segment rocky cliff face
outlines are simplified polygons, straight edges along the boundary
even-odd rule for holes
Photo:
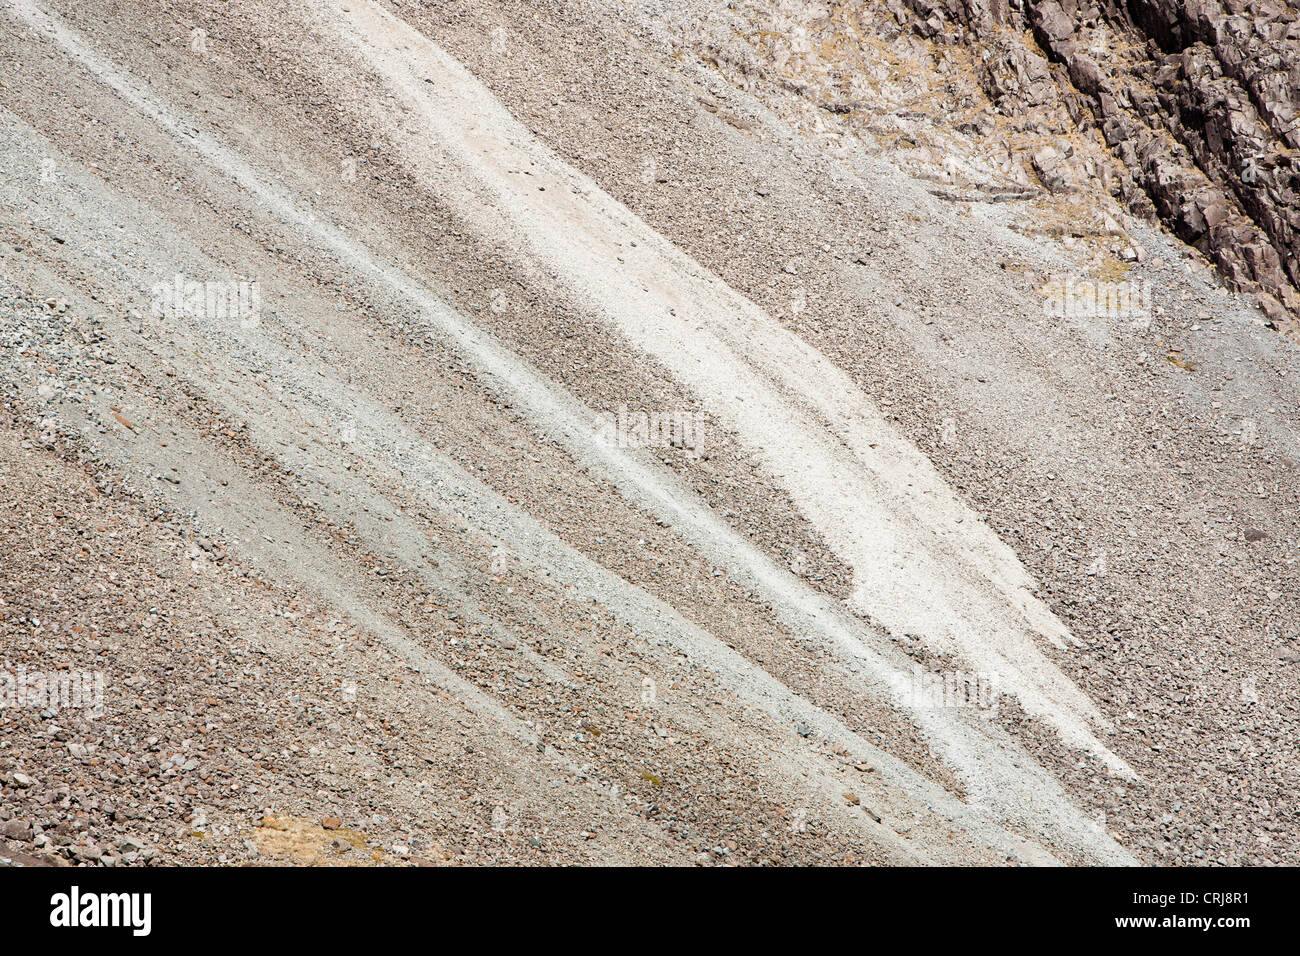
[[[1176,234],[1211,257],[1233,290],[1259,293],[1261,306],[1275,323],[1297,308],[1296,284],[1300,279],[1300,152],[1300,121],[1297,117],[1300,63],[1300,27],[1294,6],[1272,0],[1135,0],[1129,3],[1043,0],[906,0],[888,0],[897,23],[939,44],[973,44],[984,63],[982,86],[1001,113],[1020,117],[1059,101],[1083,131],[1098,130],[1118,162],[1105,173],[1107,190],[1133,213],[1162,219]],[[1070,180],[1058,153],[1038,151],[1031,165],[1049,189],[1062,187]],[[1016,41],[1027,30],[1035,48]]]

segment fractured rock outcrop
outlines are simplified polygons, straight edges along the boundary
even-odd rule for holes
[[[1055,83],[1072,115],[1083,102],[1091,116],[1077,116],[1084,128],[1097,127],[1121,165],[1114,191],[1134,214],[1161,218],[1177,235],[1213,259],[1231,289],[1260,294],[1261,305],[1274,321],[1299,308],[1300,258],[1300,27],[1295,6],[1274,0],[1135,0],[1127,4],[1070,0],[908,0],[913,31],[936,41],[984,46],[985,88],[1003,112],[1012,115],[1038,109],[1053,98],[1048,85]],[[1052,156],[1034,157],[1033,166],[1050,190],[1061,179]],[[1025,30],[1058,69],[1048,70],[1027,48],[1010,39]]]

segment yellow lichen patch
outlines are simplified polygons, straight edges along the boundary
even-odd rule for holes
[[[367,853],[366,837],[361,832],[347,829],[325,830],[319,823],[282,815],[266,815],[253,832],[253,839],[260,855],[268,863],[301,866],[344,866],[399,865],[403,862],[377,848]],[[334,840],[344,841],[351,849],[335,848]]]
[[[1109,281],[1120,281],[1132,268],[1132,264],[1121,261],[1113,257],[1106,257],[1097,269],[1098,278]]]

